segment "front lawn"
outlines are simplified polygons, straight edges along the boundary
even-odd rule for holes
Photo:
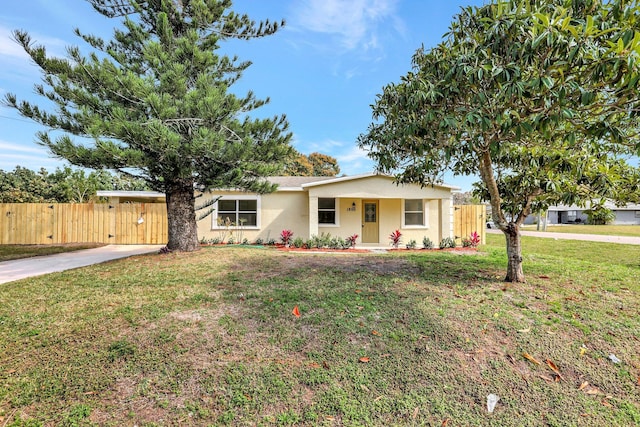
[[[566,233],[587,234],[618,236],[623,236],[640,237],[640,225],[598,225],[572,224],[570,225],[550,225],[546,228],[548,232]],[[522,230],[536,230],[535,226],[528,226]]]
[[[0,425],[14,426],[59,425],[266,425],[374,426],[413,425],[455,426],[590,425],[627,426],[640,424],[640,247],[581,242],[581,252],[568,255],[571,242],[524,238],[526,283],[507,286],[502,282],[506,261],[501,236],[489,235],[488,244],[477,256],[450,253],[330,254],[289,253],[268,249],[212,246],[191,254],[148,255],[2,285],[0,306]],[[487,412],[486,399],[492,393],[500,397],[493,414]],[[292,314],[297,305],[300,316]]]

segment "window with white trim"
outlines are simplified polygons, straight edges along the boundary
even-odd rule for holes
[[[336,198],[318,198],[318,223],[322,225],[337,225],[336,206]]]
[[[427,227],[427,212],[426,208],[427,204],[423,199],[405,199],[403,207],[403,227]]]
[[[215,210],[217,215],[214,220],[213,228],[219,228],[232,226],[235,227],[241,226],[246,227],[259,227],[258,208],[258,198],[254,197],[243,197],[227,198],[225,197],[217,200]]]

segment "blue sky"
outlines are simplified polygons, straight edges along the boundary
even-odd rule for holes
[[[411,68],[411,56],[421,46],[435,46],[447,30],[453,16],[464,6],[484,4],[484,0],[235,0],[234,11],[248,14],[255,20],[287,20],[287,25],[273,36],[249,41],[234,41],[224,45],[223,49],[253,63],[233,90],[241,93],[252,89],[259,98],[269,97],[272,102],[255,113],[260,116],[287,115],[294,136],[293,146],[305,155],[317,151],[336,157],[343,173],[351,175],[373,171],[375,165],[356,145],[357,136],[366,131],[371,121],[371,105],[385,84],[396,81]],[[109,38],[117,21],[109,20],[94,12],[86,2],[81,0],[24,0],[5,4],[0,12],[0,96],[7,92],[15,93],[19,98],[39,101],[33,92],[33,84],[41,81],[39,72],[17,43],[11,40],[11,30],[26,29],[35,41],[46,46],[50,52],[62,56],[67,45],[84,45],[73,33],[74,28]],[[0,105],[0,169],[7,171],[18,165],[37,170],[43,167],[50,170],[66,165],[64,161],[52,158],[44,148],[35,144],[35,133],[43,128],[19,116],[14,110]],[[447,176],[446,181],[468,191],[475,178]]]

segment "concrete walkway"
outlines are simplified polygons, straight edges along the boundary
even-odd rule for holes
[[[565,233],[552,232],[532,231],[521,230],[521,235],[527,236],[558,239],[600,242],[614,243],[636,245],[640,245],[640,237],[624,236],[617,236],[601,235],[587,234]],[[485,231],[489,234],[502,234],[502,231],[495,229],[488,229]]]
[[[75,251],[51,255],[34,257],[8,261],[0,262],[0,284],[35,276],[77,268],[141,254],[156,253],[162,248],[162,245],[108,245],[102,247]]]

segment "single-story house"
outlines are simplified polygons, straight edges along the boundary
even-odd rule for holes
[[[246,239],[251,242],[260,239],[266,242],[272,239],[278,241],[282,230],[291,230],[294,236],[305,239],[325,233],[345,239],[357,233],[356,244],[367,246],[389,246],[389,234],[398,229],[402,234],[402,242],[406,243],[413,239],[420,246],[424,237],[430,238],[436,245],[445,237],[454,238],[452,193],[460,188],[451,185],[437,184],[424,187],[414,184],[395,184],[392,177],[373,173],[359,175],[338,177],[269,177],[269,181],[279,185],[276,192],[262,195],[235,190],[218,190],[204,195],[203,199],[220,197],[214,205],[214,213],[198,222],[198,235],[200,239],[228,238],[230,230],[234,232],[234,239]],[[98,196],[113,197],[114,192],[99,192]]]
[[[567,206],[565,205],[550,206],[547,215],[547,224],[584,224],[588,223],[588,217],[586,213],[590,206],[582,207],[574,205]],[[629,204],[620,207],[608,201],[604,203],[605,207],[612,210],[615,215],[615,218],[612,224],[619,225],[640,225],[640,205],[636,204]],[[537,221],[537,215],[529,215],[525,221],[525,224],[535,224]]]

